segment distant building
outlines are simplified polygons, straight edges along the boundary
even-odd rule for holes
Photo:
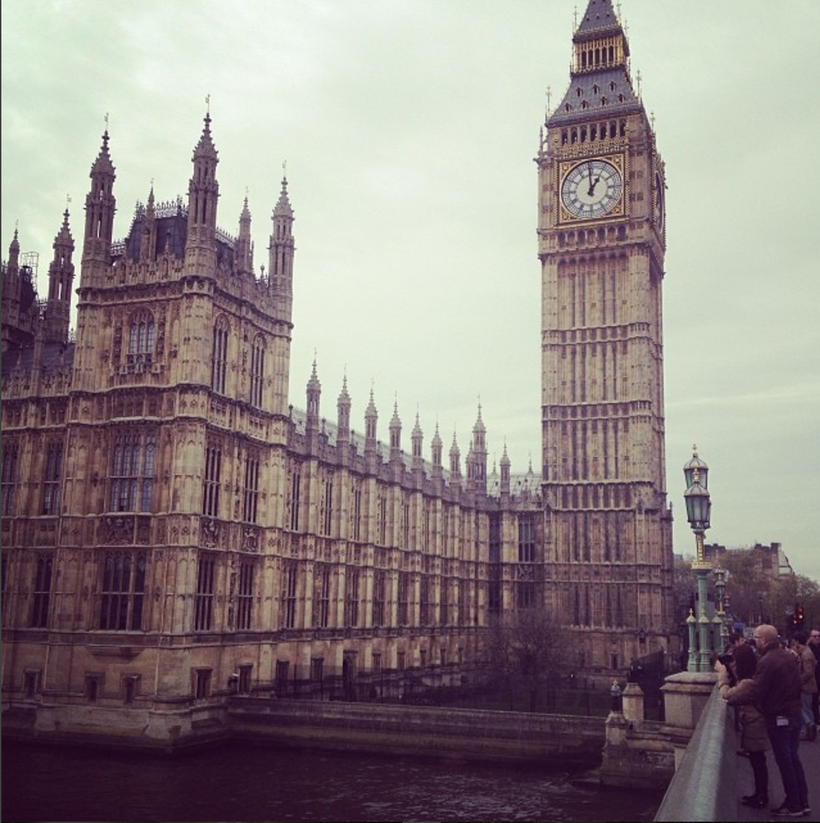
[[[763,545],[758,543],[753,546],[728,548],[719,544],[705,544],[704,549],[706,559],[716,565],[725,565],[725,556],[742,553],[751,555],[755,561],[755,567],[762,576],[774,578],[793,575],[794,571],[780,543],[773,543],[769,545]]]
[[[75,248],[67,210],[54,241],[46,301],[39,301],[34,286],[35,256],[21,254],[17,230],[2,269],[2,706],[17,708],[38,731],[140,732],[158,740],[185,739],[205,732],[231,692],[291,694],[296,688],[322,696],[330,682],[354,699],[376,678],[455,682],[479,660],[486,627],[504,614],[544,606],[556,610],[577,633],[578,668],[608,681],[624,673],[632,661],[677,642],[672,599],[671,511],[666,501],[661,300],[665,244],[664,171],[649,118],[629,76],[627,39],[609,0],[592,0],[575,33],[570,87],[540,136],[538,249],[542,267],[542,465],[515,476],[505,449],[497,470],[488,471],[487,433],[479,406],[464,462],[455,436],[447,453],[437,426],[427,448],[418,414],[408,434],[395,404],[383,443],[372,391],[357,433],[345,379],[328,416],[316,362],[305,386],[304,411],[289,404],[290,351],[295,274],[294,216],[286,179],[273,208],[266,269],[256,271],[247,200],[234,238],[217,227],[218,159],[208,115],[194,153],[187,199],[156,203],[153,186],[122,240],[114,241],[115,175],[107,130],[91,170],[80,250],[76,341],[69,332]]]

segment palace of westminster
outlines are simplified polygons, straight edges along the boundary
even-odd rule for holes
[[[208,114],[193,155],[187,199],[139,204],[124,240],[113,237],[116,174],[107,129],[91,169],[78,255],[66,210],[54,241],[45,300],[36,293],[36,254],[22,253],[16,230],[2,276],[2,702],[28,712],[39,733],[72,727],[138,729],[158,739],[190,734],[234,692],[272,695],[334,676],[349,684],[376,671],[458,680],[480,661],[489,626],[526,609],[546,608],[572,631],[577,670],[608,683],[641,657],[678,648],[672,598],[672,515],[666,499],[662,337],[662,287],[665,245],[664,168],[649,118],[630,78],[628,41],[610,0],[590,0],[573,36],[573,62],[566,96],[548,116],[539,141],[537,253],[542,273],[541,475],[513,475],[505,450],[497,472],[488,472],[487,435],[479,408],[463,467],[455,437],[447,453],[437,430],[426,446],[418,419],[408,433],[394,406],[383,443],[373,393],[364,413],[363,437],[352,431],[350,395],[344,382],[329,414],[314,363],[302,410],[289,399],[292,300],[299,287],[290,197],[285,179],[272,214],[268,264],[261,277],[255,271],[247,200],[234,238],[217,226],[218,159]],[[76,293],[76,335],[69,330],[72,297]]]

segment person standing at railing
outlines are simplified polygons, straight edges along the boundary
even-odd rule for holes
[[[768,771],[766,759],[766,751],[769,747],[769,740],[764,716],[753,703],[737,705],[737,716],[739,721],[741,750],[747,754],[754,773],[755,792],[751,795],[743,796],[741,802],[745,806],[760,809],[768,807]],[[729,668],[717,659],[714,666],[718,676],[718,686],[722,698],[731,703],[734,698],[741,698],[754,688],[754,677],[757,666],[757,655],[749,644],[745,643],[734,647]],[[736,683],[733,684],[731,676],[733,670]]]
[[[804,629],[799,629],[792,635],[791,648],[798,656],[800,660],[801,680],[803,708],[802,712],[803,726],[806,732],[805,740],[812,741],[816,739],[816,728],[813,715],[812,706],[813,702],[816,698],[818,687],[815,672],[817,662],[812,650],[807,644],[807,636]]]
[[[799,754],[799,742],[802,725],[802,693],[798,658],[794,653],[781,647],[777,630],[774,626],[763,624],[754,629],[754,642],[760,654],[752,686],[744,695],[735,695],[728,703],[738,705],[756,704],[765,718],[768,735],[780,773],[786,797],[781,805],[771,810],[772,814],[787,817],[800,817],[810,814],[807,783]]]

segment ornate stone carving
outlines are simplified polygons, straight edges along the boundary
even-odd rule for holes
[[[134,542],[134,522],[132,518],[120,517],[105,517],[103,523],[103,543],[110,545],[126,545]]]
[[[200,540],[202,545],[207,548],[216,548],[219,536],[219,524],[215,521],[209,518],[202,518],[201,523]]]

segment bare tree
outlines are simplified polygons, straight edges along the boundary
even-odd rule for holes
[[[484,660],[486,673],[489,678],[503,684],[511,700],[516,685],[522,685],[526,690],[530,712],[536,709],[539,695],[552,683],[569,673],[572,669],[574,643],[569,632],[554,612],[545,608],[529,608],[506,614],[486,635]]]

